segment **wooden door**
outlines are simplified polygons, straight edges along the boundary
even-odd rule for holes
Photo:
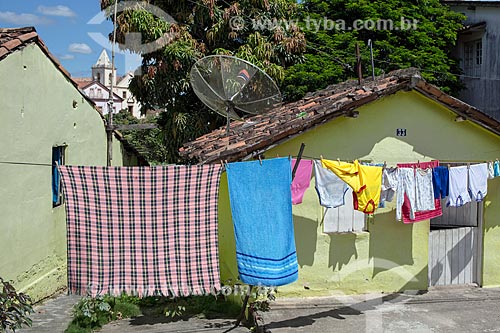
[[[431,220],[431,228],[429,238],[429,269],[428,274],[430,286],[470,284],[474,283],[480,284],[481,225],[481,221],[482,203],[469,203],[462,207],[447,207],[443,201],[443,216]]]

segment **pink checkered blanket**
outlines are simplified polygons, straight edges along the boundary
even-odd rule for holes
[[[209,293],[220,288],[218,249],[217,204],[221,165],[204,165],[200,166],[131,167],[59,166],[64,188],[67,220],[68,286],[70,293],[95,295],[104,294],[118,295],[123,292],[143,296],[150,295],[183,296]]]

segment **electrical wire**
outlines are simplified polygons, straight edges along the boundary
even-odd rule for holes
[[[463,78],[480,79],[488,81],[500,81],[500,78],[489,78],[473,76],[468,75],[464,74],[456,74],[448,72],[444,72],[427,69],[418,67],[416,67],[419,71],[447,75],[455,76]],[[400,69],[407,68],[409,67],[403,64],[382,60],[376,59],[373,59],[377,62],[381,63],[385,63],[394,65],[399,66]]]
[[[19,165],[36,166],[48,166],[50,167],[55,166],[55,165],[43,163],[23,162],[19,162],[5,161],[0,161],[0,164],[11,165]]]

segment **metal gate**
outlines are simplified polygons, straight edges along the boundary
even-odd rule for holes
[[[431,220],[431,229],[429,239],[429,269],[428,274],[430,286],[449,285],[470,284],[475,283],[480,284],[481,223],[482,219],[482,204],[473,202],[457,208],[453,207],[447,207],[443,200],[443,216]]]

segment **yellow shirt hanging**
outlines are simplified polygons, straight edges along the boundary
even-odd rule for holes
[[[378,206],[380,199],[382,176],[382,167],[369,166],[361,165],[357,160],[352,163],[348,163],[321,159],[322,165],[323,167],[327,168],[333,172],[353,189],[354,205],[354,209],[369,214],[373,213]]]

